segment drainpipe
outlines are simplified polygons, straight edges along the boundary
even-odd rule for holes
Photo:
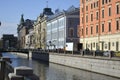
[[[65,19],[65,12],[63,13],[64,17],[64,55],[66,52],[66,28],[67,28],[65,24],[66,24],[66,20],[67,16]]]
[[[99,30],[98,35],[98,48],[100,51],[100,31],[101,27],[100,29],[101,24],[100,26],[101,22],[100,24],[101,18],[101,0],[99,0],[99,25],[98,30],[99,28],[98,32]]]

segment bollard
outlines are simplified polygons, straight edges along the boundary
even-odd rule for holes
[[[112,52],[109,52],[109,56],[110,60],[112,56],[111,53]]]
[[[13,76],[12,78],[15,78],[10,80],[23,80],[22,78],[24,78],[24,80],[39,80],[39,77],[36,76],[35,74],[33,74],[33,69],[29,67],[26,67],[26,66],[20,66],[20,67],[16,67],[14,68],[14,74],[12,74]],[[21,79],[18,79],[18,78],[21,78]],[[19,76],[18,75],[19,75]],[[16,79],[15,79],[16,78]]]
[[[96,55],[95,51],[93,51],[93,57],[97,56]]]
[[[6,62],[5,61],[1,61],[1,69],[2,75],[0,75],[1,76],[1,80],[5,80],[5,74]]]
[[[79,51],[81,52],[81,56],[84,56],[84,51],[83,50]]]
[[[29,53],[28,58],[32,58],[32,51],[29,51]]]

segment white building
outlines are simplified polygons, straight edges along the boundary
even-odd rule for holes
[[[68,10],[64,11],[66,10],[61,11],[57,10],[55,14],[48,19],[47,24],[47,36],[46,40],[47,39],[46,41],[47,45],[47,49],[65,49],[67,41],[68,42],[73,42],[75,44],[74,48],[75,48],[74,50],[78,49],[77,48],[77,44],[79,43],[79,39],[77,35],[77,25],[79,25],[79,8],[75,8],[74,6],[71,6]]]

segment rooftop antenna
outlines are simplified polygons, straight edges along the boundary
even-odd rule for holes
[[[46,7],[48,8],[48,1],[46,1],[46,5],[47,3]]]

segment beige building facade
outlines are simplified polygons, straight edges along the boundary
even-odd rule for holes
[[[34,33],[35,43],[35,49],[40,48],[40,34],[39,36],[40,32],[40,18],[38,17],[36,22],[34,24],[34,29],[35,35]]]
[[[47,23],[47,18],[52,15],[53,15],[53,11],[52,13],[51,8],[44,8],[43,10],[43,14],[42,12],[38,18],[37,16],[37,19],[35,23],[34,24],[34,31],[35,35],[34,33],[35,39],[35,48],[38,49],[45,49],[46,47],[46,24],[47,26],[46,21]]]
[[[34,25],[34,29],[35,35],[34,33],[35,37],[35,48],[38,49],[38,48],[45,49],[46,45],[45,43],[46,39],[45,40],[46,34],[46,23],[47,17],[45,16],[41,17],[43,16],[39,16],[36,23]]]

